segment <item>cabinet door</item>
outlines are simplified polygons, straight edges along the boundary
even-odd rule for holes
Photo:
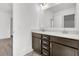
[[[52,49],[50,51],[52,52],[51,55],[56,56],[76,56],[77,54],[77,50],[69,47],[66,47],[66,46],[54,43],[52,43]]]
[[[39,38],[32,37],[32,47],[36,52],[41,53],[41,39],[37,39]]]
[[[53,56],[53,43],[50,42],[50,56]]]

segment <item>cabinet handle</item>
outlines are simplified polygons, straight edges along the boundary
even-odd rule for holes
[[[43,55],[48,56],[48,54],[44,52],[43,51]]]
[[[50,43],[50,49],[52,47],[52,43]]]
[[[41,39],[40,42],[41,44]]]
[[[48,47],[44,46],[43,47],[43,48],[48,50]]]
[[[47,44],[46,40],[45,42],[44,40],[43,43]]]
[[[47,39],[47,37],[43,37],[43,39]]]

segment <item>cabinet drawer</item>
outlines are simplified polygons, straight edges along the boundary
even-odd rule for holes
[[[44,49],[42,49],[42,55],[47,56],[49,56],[49,51],[48,51]]]
[[[44,44],[49,45],[49,41],[47,40],[42,40],[42,44]]]
[[[34,37],[41,38],[41,34],[35,33],[32,32],[32,36]]]
[[[43,33],[42,38],[43,39],[49,40],[49,36],[48,35],[44,35]]]
[[[78,49],[78,41],[73,39],[66,38],[53,36],[50,38],[50,42],[51,41],[63,44],[69,46],[73,47]]]
[[[52,52],[53,54],[51,55],[56,56],[77,56],[78,49],[77,51],[77,49],[69,48],[71,47],[66,47],[66,46],[54,43],[53,43],[52,47],[53,45]]]
[[[42,44],[42,48],[47,49],[45,50],[49,50],[50,47],[48,45]]]

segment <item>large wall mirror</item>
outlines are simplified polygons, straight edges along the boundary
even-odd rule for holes
[[[74,28],[75,26],[75,14],[72,14],[68,15],[64,15],[64,28]]]

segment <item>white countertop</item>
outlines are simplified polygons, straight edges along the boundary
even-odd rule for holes
[[[66,33],[58,32],[46,31],[34,30],[31,31],[33,32],[43,34],[54,36],[65,37],[65,38],[69,38],[77,40],[79,40],[79,34],[74,34],[68,33],[70,34]]]

